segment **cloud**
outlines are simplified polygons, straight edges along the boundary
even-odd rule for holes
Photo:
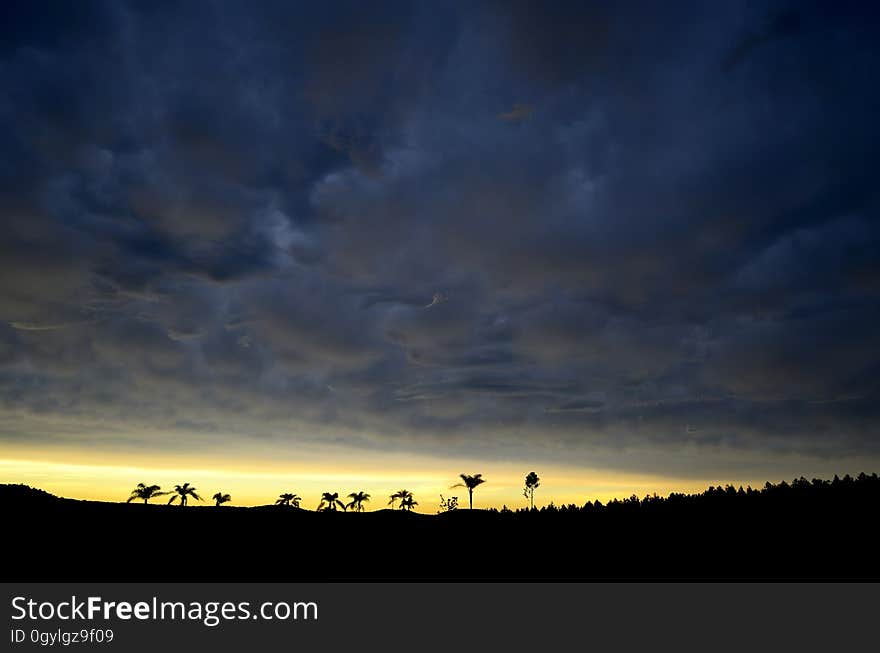
[[[683,4],[672,7],[586,6],[486,2],[427,10],[407,5],[310,7],[270,3],[211,12],[197,5],[87,4],[76,17],[18,7],[3,28],[0,117],[17,128],[0,137],[0,316],[0,404],[10,424],[0,436],[55,442],[93,429],[145,447],[185,447],[185,431],[242,444],[261,437],[293,449],[306,442],[401,451],[592,461],[653,471],[685,468],[718,470],[726,459],[755,468],[794,453],[832,461],[846,454],[876,460],[877,312],[880,272],[875,178],[877,90],[863,76],[878,65],[875,43],[857,12],[789,6],[777,2],[765,10]]]
[[[28,322],[10,322],[9,324],[12,328],[23,331],[49,331],[68,328],[88,324],[90,322],[63,323],[55,324],[43,324]]]
[[[570,411],[575,412],[595,412],[600,410],[605,406],[604,402],[600,401],[581,399],[575,399],[547,409],[550,412],[566,412]]]
[[[430,308],[445,302],[449,300],[447,296],[440,292],[438,292],[433,295],[431,302],[424,307],[426,308]]]

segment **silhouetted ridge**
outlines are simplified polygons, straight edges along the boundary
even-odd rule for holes
[[[79,501],[59,498],[23,485],[0,486],[6,518],[6,540],[16,564],[6,570],[10,580],[202,580],[481,579],[880,579],[880,560],[870,533],[880,504],[880,480],[876,474],[826,480],[801,478],[761,488],[711,487],[700,494],[638,497],[527,509],[456,509],[429,516],[411,511],[396,494],[395,507],[373,511],[343,510],[336,492],[326,492],[322,509],[333,503],[338,510],[298,510],[283,494],[279,505],[244,508],[188,507]],[[130,543],[147,533],[157,541],[187,541],[193,557],[157,556],[135,559],[128,555]],[[282,565],[270,552],[280,547],[292,557]],[[57,556],[57,540],[64,533],[65,555]],[[220,540],[228,546],[210,546]]]
[[[0,484],[0,500],[5,504],[17,501],[56,501],[60,499],[56,496],[41,489],[31,487],[24,484]]]

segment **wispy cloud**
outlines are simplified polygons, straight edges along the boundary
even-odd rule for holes
[[[14,329],[22,331],[52,331],[65,329],[87,325],[94,324],[94,321],[84,321],[60,323],[43,323],[31,322],[13,321],[8,324]]]

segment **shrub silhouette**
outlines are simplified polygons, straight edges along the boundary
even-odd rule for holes
[[[440,504],[440,510],[438,510],[438,514],[445,512],[449,512],[458,509],[458,497],[456,496],[449,497],[447,500],[441,493],[440,497],[441,499]]]
[[[215,502],[215,506],[220,506],[224,503],[231,502],[231,495],[218,492],[212,498]]]

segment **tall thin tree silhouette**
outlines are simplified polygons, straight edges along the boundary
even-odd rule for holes
[[[355,512],[360,512],[364,510],[362,503],[370,501],[370,494],[363,491],[358,491],[358,492],[349,494],[348,497],[352,500],[347,504],[346,508],[353,508]]]
[[[320,503],[317,509],[319,511],[336,511],[338,506],[344,511],[347,509],[344,503],[338,499],[339,494],[336,492],[331,493],[329,492],[324,492]]]
[[[149,499],[167,494],[166,492],[162,492],[159,485],[150,485],[148,486],[143,483],[138,483],[135,489],[131,491],[131,495],[126,502],[129,503],[134,500],[143,500],[146,505],[148,503]]]
[[[401,509],[404,509],[404,506],[402,505],[403,501],[413,496],[411,492],[405,489],[403,489],[391,495],[389,503],[393,510],[395,504],[399,499],[401,502]]]
[[[486,481],[483,479],[481,474],[470,475],[460,474],[462,481],[463,482],[454,484],[451,488],[462,487],[467,488],[469,495],[469,506],[471,510],[473,507],[473,492],[475,488]]]
[[[275,505],[291,506],[292,507],[299,508],[302,498],[294,493],[284,493],[279,496],[279,498],[275,501]]]
[[[530,508],[534,510],[534,494],[535,490],[540,484],[540,480],[536,472],[532,471],[525,477],[525,484],[523,493],[526,498],[530,500]]]
[[[203,500],[196,492],[196,487],[191,487],[188,482],[181,485],[175,485],[173,495],[168,503],[170,505],[178,498],[181,506],[186,506],[188,502],[188,498],[191,497],[199,501]]]
[[[215,506],[220,506],[224,503],[231,502],[231,495],[222,493],[223,492],[217,492],[212,498],[215,502]]]

